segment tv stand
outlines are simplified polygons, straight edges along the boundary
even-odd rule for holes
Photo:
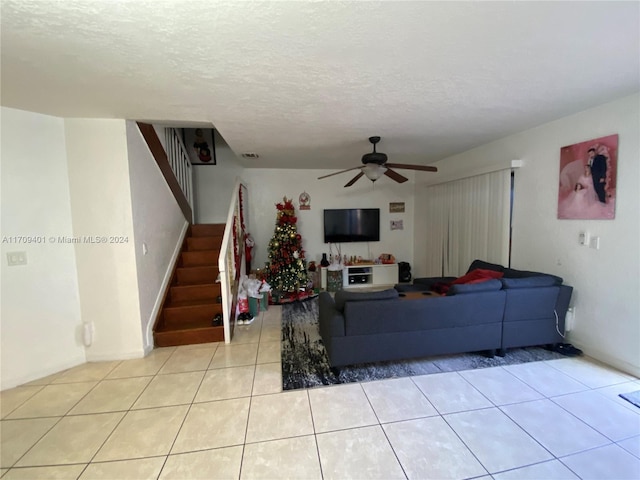
[[[343,288],[352,288],[373,287],[386,286],[391,287],[398,283],[398,264],[357,264],[345,266],[342,271]],[[321,276],[321,289],[327,290],[327,268],[322,267],[320,270]]]

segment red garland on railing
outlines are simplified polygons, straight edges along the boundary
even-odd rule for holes
[[[233,241],[234,259],[234,263],[236,272],[238,272],[240,268],[240,257],[238,245],[237,230],[237,218],[238,217],[234,216],[233,227]]]
[[[234,215],[234,252],[236,271],[239,271],[241,264],[241,247],[238,243],[237,232],[237,217]],[[240,221],[240,232],[244,238],[246,225],[245,225],[243,207],[243,199],[242,186],[240,183],[238,193],[238,205]]]
[[[241,227],[242,232],[245,232],[246,227],[244,219],[243,204],[242,185],[240,185],[239,188],[239,211]]]

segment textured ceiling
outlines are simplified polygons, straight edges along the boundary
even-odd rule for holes
[[[379,149],[389,155],[390,162],[426,164],[482,144],[638,91],[640,87],[640,2],[219,2],[200,0],[64,0],[1,0],[2,105],[64,117],[124,118],[184,124],[213,123],[235,153],[256,152],[261,158],[242,162],[247,166],[294,168],[345,168],[358,165],[361,155],[371,150],[366,137],[382,135]]]

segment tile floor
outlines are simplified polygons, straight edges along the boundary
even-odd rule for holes
[[[118,362],[89,363],[1,393],[1,479],[212,479],[216,478],[319,479],[443,479],[447,478],[518,479],[640,479],[640,410],[616,395],[640,389],[640,380],[583,357],[509,366],[285,392],[281,392],[280,340],[280,307],[272,307],[251,325],[240,327],[232,345],[212,344],[156,349],[148,358]]]

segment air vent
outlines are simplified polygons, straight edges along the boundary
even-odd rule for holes
[[[250,152],[248,153],[243,153],[242,156],[244,158],[256,159],[259,158],[259,155],[255,153]]]

